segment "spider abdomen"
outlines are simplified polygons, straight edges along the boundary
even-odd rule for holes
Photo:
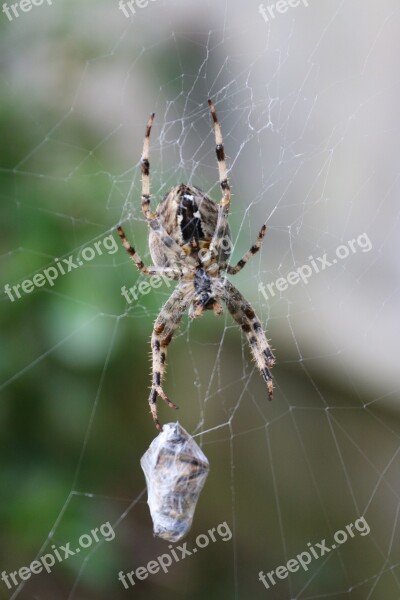
[[[201,249],[208,248],[216,228],[218,216],[218,208],[214,201],[207,196],[201,189],[194,186],[179,184],[171,189],[164,197],[156,209],[156,215],[161,225],[169,236],[183,249],[186,255],[195,255]],[[150,232],[149,241],[151,257],[157,266],[171,267],[179,265],[175,253],[168,250],[158,234]],[[220,259],[223,263],[229,259],[231,247],[231,239],[229,225],[227,225],[224,231],[225,244],[221,245]]]

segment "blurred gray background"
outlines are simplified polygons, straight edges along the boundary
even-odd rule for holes
[[[25,599],[214,598],[331,598],[335,600],[396,600],[400,597],[399,461],[399,183],[398,70],[400,11],[396,0],[376,2],[314,0],[294,6],[265,2],[275,16],[264,20],[257,2],[152,0],[127,19],[116,0],[79,3],[54,0],[11,16],[0,12],[1,44],[1,242],[0,426],[2,446],[0,571],[13,572],[55,546],[69,542],[109,520],[117,536],[10,590],[0,580],[0,597]],[[151,173],[154,204],[177,182],[196,184],[218,201],[220,194],[208,97],[213,98],[222,127],[233,194],[230,220],[234,243],[233,263],[252,245],[263,221],[269,226],[262,250],[235,279],[235,284],[253,304],[276,353],[274,400],[271,404],[243,337],[228,315],[207,314],[189,325],[186,316],[170,347],[165,389],[180,408],[178,414],[159,404],[162,423],[177,419],[193,435],[208,457],[212,468],[198,505],[188,547],[194,547],[196,536],[226,520],[233,533],[231,541],[217,541],[163,573],[150,576],[127,591],[117,579],[118,572],[136,569],[168,550],[168,543],[153,537],[139,460],[156,434],[147,406],[150,378],[149,343],[153,321],[171,291],[166,284],[128,305],[120,291],[143,280],[123,250],[102,254],[48,285],[11,302],[3,286],[17,284],[113,234],[119,222],[148,264],[147,229],[140,208],[140,155],[148,114],[157,112],[151,140]],[[335,532],[364,515],[372,533],[357,537],[266,591],[258,579],[259,571],[269,572],[325,537],[329,546]],[[321,272],[266,299],[260,289],[326,253],[332,260],[338,247],[364,234],[371,240],[369,251],[358,250]]]

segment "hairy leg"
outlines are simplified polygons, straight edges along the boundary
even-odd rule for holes
[[[269,369],[274,365],[275,359],[261,325],[253,309],[250,304],[234,286],[226,279],[221,287],[221,296],[234,320],[241,328],[245,334],[248,340],[252,354],[267,386],[268,390],[269,399],[272,400],[273,394],[273,385],[272,376]]]
[[[152,358],[152,385],[149,400],[150,408],[156,428],[161,432],[162,428],[158,420],[156,402],[159,395],[167,404],[170,408],[177,408],[168,398],[162,388],[162,381],[165,374],[167,349],[175,332],[179,326],[183,315],[192,301],[194,293],[194,288],[192,282],[188,282],[184,284],[179,284],[162,308],[154,324],[153,332],[151,340]]]

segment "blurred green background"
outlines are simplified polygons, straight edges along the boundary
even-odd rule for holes
[[[170,0],[151,2],[127,20],[115,1],[79,2],[60,0],[9,19],[1,13],[2,102],[0,108],[1,245],[0,424],[2,446],[0,567],[8,573],[30,564],[35,557],[71,541],[108,521],[115,527],[116,539],[91,548],[11,590],[0,580],[0,598],[41,599],[176,598],[313,598],[391,600],[400,598],[398,306],[398,79],[399,13],[394,0],[366,7],[361,1],[315,3],[286,10],[266,24],[255,3]],[[234,281],[255,307],[276,353],[274,402],[270,403],[241,333],[226,313],[218,319],[211,313],[189,325],[186,316],[169,350],[165,390],[180,407],[178,415],[159,403],[160,422],[178,421],[196,437],[212,466],[198,505],[188,547],[194,546],[196,536],[226,520],[233,533],[232,541],[219,541],[172,567],[167,574],[152,575],[126,591],[117,578],[118,572],[137,569],[168,550],[168,543],[153,537],[139,460],[156,434],[147,405],[150,377],[149,342],[154,319],[171,291],[164,285],[128,305],[120,289],[142,281],[123,249],[97,256],[54,282],[11,302],[3,287],[16,285],[40,272],[112,235],[118,244],[115,227],[122,222],[128,237],[148,264],[147,227],[141,214],[139,161],[147,115],[157,112],[151,143],[152,192],[155,204],[171,186],[182,181],[197,185],[219,200],[212,125],[206,98],[214,99],[223,131],[233,193],[230,221],[235,245],[233,260],[238,260],[254,241],[263,221],[269,227],[263,249]],[[364,514],[372,533],[355,539],[267,591],[258,580],[259,571],[269,572],[325,537],[329,545],[334,533]],[[338,246],[365,232],[371,239],[372,251],[360,252],[299,285],[266,300],[258,289],[326,252],[332,256]]]

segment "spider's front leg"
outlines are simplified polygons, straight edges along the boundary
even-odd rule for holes
[[[124,232],[120,226],[118,226],[117,229],[119,235],[122,241],[123,246],[137,267],[140,272],[146,275],[157,275],[163,273],[168,277],[175,280],[179,278],[181,274],[180,270],[166,267],[148,266],[144,265],[143,261],[135,249],[129,242],[126,237]]]
[[[264,224],[261,229],[256,242],[244,255],[238,262],[235,266],[227,265],[227,272],[232,275],[238,273],[245,266],[252,256],[253,256],[260,250],[262,243],[266,230],[266,225]]]
[[[183,314],[191,303],[193,295],[193,284],[179,284],[163,307],[154,324],[153,333],[151,338],[152,360],[152,385],[149,400],[150,408],[156,428],[160,431],[163,431],[158,419],[156,402],[159,395],[170,408],[176,409],[178,407],[170,401],[164,391],[161,384],[166,370],[166,360],[167,348],[172,339],[174,333],[179,326]]]
[[[227,221],[229,213],[231,192],[228,180],[227,170],[223,140],[220,126],[212,100],[210,98],[208,101],[214,124],[214,131],[216,146],[216,152],[219,174],[219,180],[222,193],[222,197],[218,206],[218,215],[215,230],[210,245],[210,253],[213,255],[217,255],[222,240],[226,233]]]
[[[147,124],[146,129],[141,159],[142,187],[141,199],[142,211],[151,229],[157,233],[166,246],[172,250],[179,258],[184,259],[185,257],[181,247],[167,233],[157,217],[156,214],[151,211],[150,178],[150,163],[149,159],[150,141],[150,135],[152,127],[154,121],[155,113],[152,113]]]

